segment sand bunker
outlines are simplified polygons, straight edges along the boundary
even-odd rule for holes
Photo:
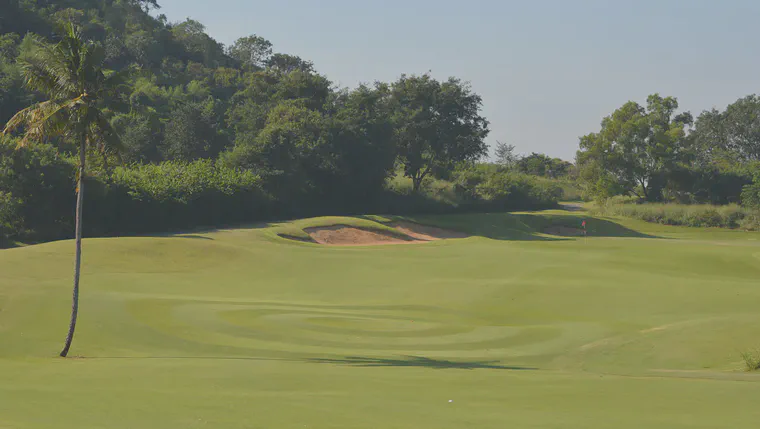
[[[584,235],[584,230],[576,228],[556,225],[558,226],[552,226],[547,228],[543,231],[545,234],[558,236],[569,237],[576,237]]]
[[[388,232],[362,229],[346,225],[333,225],[335,226],[307,228],[303,230],[317,243],[325,245],[336,245],[340,246],[365,245],[394,244],[403,244],[413,242],[412,237],[406,238],[400,235],[396,236]]]
[[[338,225],[323,227],[307,228],[303,230],[310,236],[312,242],[324,245],[339,246],[363,246],[397,244],[409,244],[426,242],[445,239],[466,238],[468,234],[407,222],[398,222],[392,226],[398,233],[389,231],[365,229],[346,225]],[[299,241],[309,241],[300,238]],[[287,236],[283,238],[293,238]]]

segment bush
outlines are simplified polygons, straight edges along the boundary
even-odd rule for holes
[[[479,165],[459,172],[455,178],[455,188],[465,204],[474,210],[523,210],[548,208],[556,206],[563,193],[562,186],[555,180],[503,170],[487,165]]]
[[[85,179],[85,211],[84,232],[85,236],[99,236],[177,231],[203,226],[214,227],[281,218],[295,218],[326,215],[350,215],[370,213],[423,214],[540,209],[555,206],[563,193],[558,181],[502,170],[494,166],[478,166],[455,172],[453,182],[429,177],[423,183],[421,192],[413,192],[410,179],[399,176],[392,177],[383,189],[373,191],[369,188],[364,196],[348,196],[342,191],[334,194],[321,192],[296,198],[287,193],[273,196],[265,190],[262,178],[249,170],[236,169],[208,160],[190,162],[175,161],[115,168],[110,174],[94,168]],[[75,198],[73,163],[59,157],[54,147],[42,145],[16,150],[15,144],[5,142],[0,163],[0,237],[45,240],[71,237],[73,233]]]
[[[0,242],[11,237],[13,237],[21,235],[23,231],[23,222],[21,216],[21,211],[22,201],[7,192],[0,191]]]
[[[75,198],[74,175],[75,169],[71,163],[60,157],[56,149],[48,145],[31,145],[18,148],[15,140],[0,136],[0,205],[0,229],[5,236],[54,239],[63,237],[73,229],[73,221]]]
[[[741,196],[742,204],[747,207],[756,209],[760,209],[760,173],[758,173],[752,183],[748,185],[744,186]]]
[[[429,177],[424,180],[420,192],[414,193],[412,189],[412,180],[398,174],[388,180],[385,192],[380,195],[368,206],[363,207],[365,211],[383,213],[406,214],[435,214],[486,211],[506,211],[538,209],[555,207],[562,194],[562,188],[558,181],[504,170],[495,165],[482,164],[455,171],[451,176],[453,182]]]
[[[742,188],[752,181],[752,176],[743,171],[722,170],[716,167],[708,168],[686,168],[676,169],[669,173],[668,185],[665,191],[667,199],[684,204],[713,204],[720,205],[739,202]]]
[[[747,213],[748,214],[738,221],[739,228],[750,231],[760,231],[760,210],[754,210]]]
[[[92,180],[85,199],[88,221],[85,225],[90,234],[108,234],[152,232],[178,230],[202,226],[218,226],[270,218],[271,200],[261,189],[259,177],[249,171],[237,170],[214,165],[211,160],[200,160],[188,163],[172,161],[156,165],[142,165],[129,168],[117,168],[111,176],[104,179]]]
[[[741,355],[743,360],[745,364],[745,369],[748,371],[756,371],[760,370],[760,350],[752,352],[745,352]]]
[[[652,203],[642,204],[623,203],[608,201],[607,203],[601,204],[594,210],[595,214],[607,216],[618,216],[639,219],[649,222],[670,225],[675,225],[695,227],[715,227],[738,228],[753,230],[759,229],[758,220],[760,214],[756,211],[744,208],[734,204],[723,206],[699,205],[659,204]]]

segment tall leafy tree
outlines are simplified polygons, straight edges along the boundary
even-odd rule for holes
[[[160,148],[164,159],[189,161],[204,158],[215,158],[226,146],[224,137],[218,129],[219,125],[216,121],[215,102],[211,99],[203,103],[199,102],[181,103],[172,110],[171,118],[167,124],[164,134],[164,140]]]
[[[199,22],[188,18],[184,22],[174,25],[171,30],[174,39],[180,43],[185,51],[184,59],[201,63],[209,67],[215,67],[226,64],[227,57],[221,44],[208,35],[205,31],[205,26]]]
[[[57,136],[75,141],[78,147],[79,162],[78,166],[75,229],[75,267],[71,317],[64,347],[60,353],[62,357],[67,356],[71,346],[76,326],[79,304],[79,290],[82,250],[82,215],[86,169],[86,155],[90,147],[104,153],[118,149],[119,143],[118,137],[109,123],[103,110],[104,102],[123,78],[123,74],[106,72],[102,67],[105,56],[104,47],[84,38],[79,27],[69,23],[57,44],[51,44],[36,36],[29,36],[34,47],[27,55],[20,58],[25,84],[31,90],[44,94],[49,100],[33,105],[19,112],[8,121],[3,133],[9,133],[17,129],[23,130],[22,145],[38,142]]]
[[[728,106],[723,112],[713,109],[702,113],[697,119],[693,136],[699,161],[716,164],[742,164],[760,161],[760,95],[751,95],[740,99]]]
[[[272,43],[265,38],[255,35],[238,38],[227,50],[229,56],[237,60],[242,64],[252,68],[263,68],[272,54]]]
[[[388,102],[389,94],[388,85],[378,84],[373,88],[363,84],[349,93],[340,101],[330,121],[330,158],[334,167],[330,173],[329,181],[323,184],[326,188],[339,191],[343,197],[365,202],[378,194],[393,169],[396,154],[392,143],[393,129],[388,112]]]
[[[320,170],[328,168],[330,163],[329,156],[328,135],[326,131],[325,118],[320,112],[308,109],[302,100],[286,100],[274,107],[268,114],[265,126],[252,141],[239,141],[232,150],[224,153],[219,161],[229,167],[250,169],[265,177],[268,188],[289,201],[315,192]]]
[[[685,127],[694,123],[690,113],[675,114],[679,104],[676,99],[653,94],[648,97],[646,108],[634,102],[628,102],[603,120],[600,131],[581,137],[577,160],[581,170],[581,176],[589,189],[599,197],[605,197],[607,193],[623,191],[650,201],[657,201],[661,199],[667,175],[682,158],[688,145]]]
[[[307,73],[315,73],[313,62],[305,60],[297,56],[279,53],[275,53],[268,58],[265,63],[270,69],[284,73],[289,73],[296,70],[300,70]]]
[[[516,163],[518,171],[533,175],[555,178],[565,176],[569,173],[572,167],[571,163],[562,160],[558,158],[552,158],[544,154],[534,152],[529,155],[523,157]]]
[[[487,154],[487,147],[484,141],[489,132],[487,120],[479,114],[482,103],[481,97],[473,92],[469,85],[455,78],[440,82],[427,74],[420,76],[403,76],[391,86],[391,100],[395,130],[394,138],[400,163],[403,167],[405,175],[413,180],[413,189],[419,192],[423,179],[436,170],[445,170],[460,162],[475,160]]]

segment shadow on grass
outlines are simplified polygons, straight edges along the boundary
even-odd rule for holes
[[[437,369],[456,369],[465,370],[486,369],[520,371],[535,371],[540,368],[502,365],[497,361],[453,361],[416,356],[401,356],[397,358],[379,358],[350,356],[342,358],[338,358],[270,357],[244,356],[94,356],[90,357],[84,356],[69,356],[68,360],[192,360],[247,361],[262,361],[301,362],[337,365],[341,366],[374,368],[389,367],[411,367]]]
[[[322,358],[308,359],[309,362],[359,367],[422,367],[436,369],[463,369],[467,370],[480,369],[488,369],[511,370],[517,371],[522,370],[537,370],[538,368],[499,365],[497,361],[454,361],[426,358],[428,357],[410,356],[406,356],[399,358],[381,358],[359,357],[331,358],[333,359]]]
[[[539,235],[537,231],[528,226],[513,222],[509,216],[515,216],[507,213],[493,214],[455,214],[411,216],[389,216],[391,222],[402,221],[419,224],[425,226],[431,226],[463,233],[472,236],[483,237],[496,240],[523,241],[564,241],[568,238]],[[355,216],[358,218],[376,221],[382,223],[374,216]]]
[[[531,213],[503,213],[459,214],[432,216],[419,216],[396,218],[425,225],[435,226],[495,240],[520,241],[561,241],[579,239],[561,235],[553,235],[550,231],[555,230],[559,227],[582,231],[584,219],[588,237],[662,238],[633,230],[612,221],[589,216],[585,216],[583,212],[568,213],[544,212],[535,212]]]
[[[213,241],[214,239],[210,237],[200,235],[192,234],[186,235],[182,234],[184,235],[178,235],[174,236],[177,238],[192,239],[206,240],[210,240]]]
[[[222,361],[229,360],[254,361],[277,361],[298,362],[298,359],[261,357],[237,356],[71,356],[62,359],[101,360],[218,360]]]
[[[519,213],[466,213],[399,216],[347,215],[342,216],[372,221],[384,224],[393,223],[400,220],[437,227],[495,240],[514,241],[557,241],[578,240],[578,234],[569,235],[553,234],[552,230],[558,227],[581,229],[583,220],[587,222],[586,229],[589,238],[596,237],[665,238],[638,232],[610,220],[589,216],[585,209],[569,204],[562,204],[560,210]],[[201,234],[232,229],[264,229],[290,222],[286,219],[277,221],[246,223],[213,227],[200,227],[161,233],[125,234],[121,236],[154,237],[171,237],[193,239],[214,240]],[[0,243],[0,249],[14,247],[11,243]]]

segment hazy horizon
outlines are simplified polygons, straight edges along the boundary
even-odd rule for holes
[[[475,91],[484,98],[483,113],[491,123],[490,145],[499,140],[515,145],[519,153],[539,152],[573,161],[579,136],[598,131],[601,119],[629,100],[643,103],[650,93],[676,96],[682,109],[697,114],[713,107],[721,109],[738,98],[755,93],[760,63],[752,48],[760,33],[753,21],[760,11],[760,2],[738,0],[721,3],[704,0],[641,1],[634,4],[609,4],[603,0],[522,2],[469,1],[464,7],[451,0],[388,0],[381,6],[344,0],[307,1],[295,0],[257,4],[240,0],[216,0],[211,10],[206,2],[195,0],[159,0],[160,10],[173,23],[189,17],[203,23],[211,36],[228,46],[237,38],[255,33],[272,41],[275,51],[294,54],[314,62],[316,69],[341,87],[354,87],[361,82],[392,81],[403,73],[420,74],[429,71],[439,80],[453,75],[471,83]]]

